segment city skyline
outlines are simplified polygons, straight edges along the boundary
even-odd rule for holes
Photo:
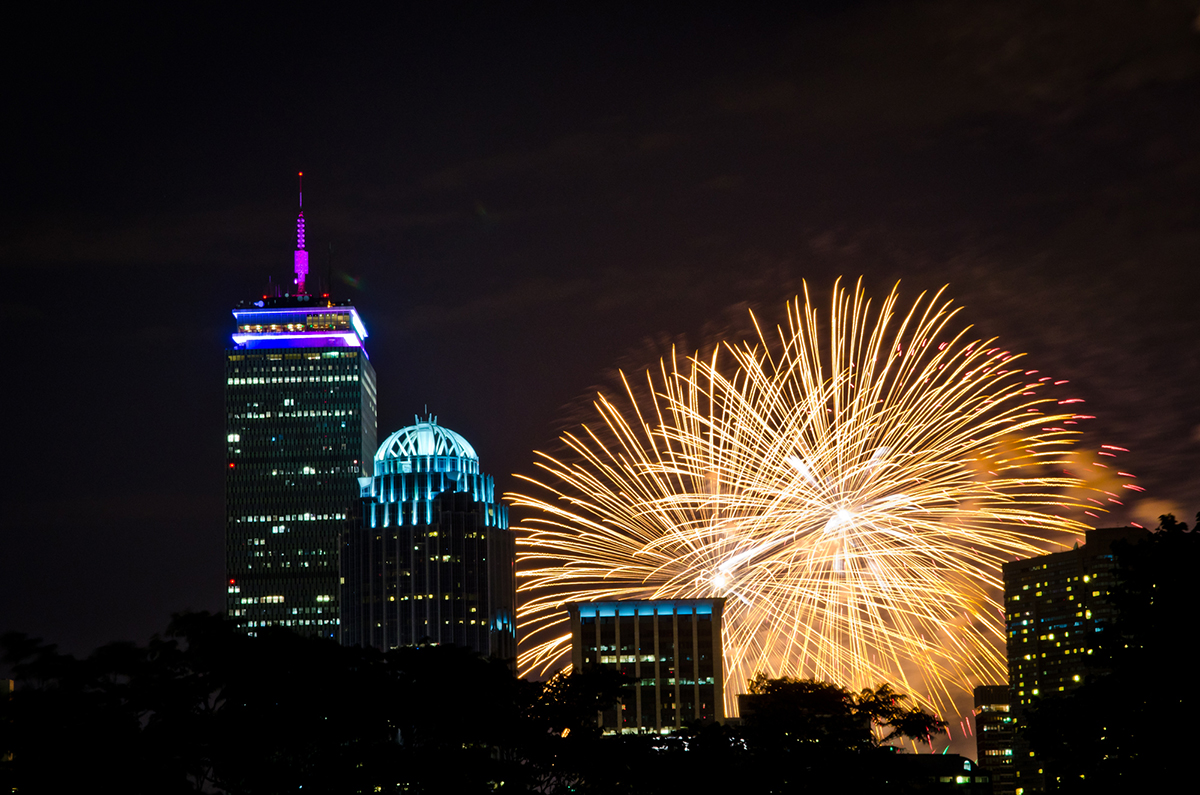
[[[613,369],[653,367],[674,341],[687,350],[721,335],[744,336],[745,306],[771,314],[808,279],[820,288],[862,274],[877,295],[899,280],[905,298],[945,285],[980,328],[1088,401],[1090,449],[1115,444],[1146,494],[1095,525],[1153,524],[1168,509],[1190,523],[1200,491],[1198,422],[1200,202],[1195,174],[1197,56],[1194,17],[1172,6],[1124,24],[1130,5],[1102,4],[1111,14],[1040,13],[1034,35],[1018,12],[956,10],[921,3],[922,15],[868,3],[765,17],[698,13],[688,17],[458,17],[443,11],[379,20],[375,33],[355,19],[249,17],[235,34],[206,19],[29,21],[30,38],[62,57],[52,69],[38,56],[17,68],[9,105],[26,109],[8,135],[2,264],[10,285],[5,311],[40,336],[14,353],[20,378],[5,404],[15,421],[6,479],[12,494],[0,591],[1,629],[22,629],[79,652],[114,638],[144,639],[178,609],[223,609],[223,544],[221,360],[229,305],[288,277],[294,173],[305,170],[310,278],[334,277],[331,292],[368,316],[381,387],[380,428],[397,429],[425,406],[474,443],[503,493],[590,403],[596,385],[613,385]],[[85,477],[51,505],[42,486],[66,453]],[[48,571],[71,574],[57,589]]]

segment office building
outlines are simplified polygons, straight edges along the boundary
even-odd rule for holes
[[[1135,543],[1149,534],[1145,529],[1124,527],[1089,530],[1085,535],[1085,543],[1070,550],[1003,564],[1003,571],[1010,701],[1019,731],[1024,713],[1037,699],[1064,693],[1080,685],[1096,666],[1089,666],[1089,659],[1095,652],[1102,635],[1113,623],[1116,614],[1107,597],[1115,584],[1114,542],[1125,540]],[[1018,736],[1014,748],[1016,793],[1044,792],[1043,769]]]
[[[601,725],[605,732],[670,732],[696,720],[708,723],[725,721],[723,679],[722,636],[723,598],[588,602],[569,605],[573,666],[576,671],[598,666],[621,672],[627,681],[620,704],[600,714]]]
[[[515,662],[515,538],[508,526],[507,508],[496,501],[493,479],[481,471],[478,455],[464,437],[428,418],[393,433],[379,447],[374,456],[374,475],[361,477],[361,522],[349,531],[344,551],[345,596],[343,614],[343,643],[387,649],[423,643],[453,644]]]
[[[1012,713],[1008,685],[977,686],[974,690],[974,727],[979,767],[989,775],[994,795],[1014,795],[1015,780],[1014,765],[1015,718]]]
[[[308,257],[304,239],[303,211],[297,219],[297,247],[294,254],[295,292],[242,302],[233,311],[237,327],[226,355],[226,500],[227,612],[243,631],[253,634],[266,626],[282,626],[304,634],[337,639],[340,625],[340,554],[343,537],[359,509],[359,477],[372,474],[372,456],[376,446],[376,378],[364,345],[367,333],[353,305],[307,292]]]

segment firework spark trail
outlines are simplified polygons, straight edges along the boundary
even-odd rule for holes
[[[927,705],[948,713],[957,693],[1004,677],[1002,614],[995,599],[1003,560],[1047,552],[1051,539],[1087,529],[1066,515],[1081,507],[1086,484],[1063,469],[1079,432],[1062,428],[1078,414],[1063,413],[1047,379],[1031,380],[1011,353],[947,328],[957,313],[939,292],[900,314],[895,289],[875,313],[860,284],[852,290],[836,287],[825,339],[808,293],[788,307],[788,325],[767,334],[755,318],[756,340],[719,347],[709,358],[666,359],[642,390],[625,380],[626,410],[601,395],[596,404],[600,424],[563,437],[571,455],[561,460],[538,453],[544,481],[526,478],[535,495],[509,494],[513,504],[534,509],[518,546],[522,637],[533,640],[518,659],[522,672],[542,672],[564,664],[570,651],[564,604],[577,600],[725,597],[726,710],[732,712],[737,691],[755,672],[822,678],[855,689],[889,681],[915,694]]]

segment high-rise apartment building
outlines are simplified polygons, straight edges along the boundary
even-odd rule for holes
[[[1115,562],[1111,546],[1118,540],[1138,541],[1149,533],[1139,528],[1110,528],[1087,531],[1084,544],[1074,549],[1003,564],[1007,630],[1007,651],[1012,703],[1018,707],[1030,705],[1034,698],[1067,691],[1082,681],[1087,671],[1088,658],[1095,650],[1099,635],[1114,621],[1114,609],[1106,598],[1114,585]]]
[[[364,346],[367,333],[353,305],[307,293],[308,262],[302,210],[297,220],[294,293],[242,302],[233,312],[237,327],[225,359],[227,460],[226,491],[227,613],[248,634],[267,626],[285,626],[301,634],[339,638],[340,554],[343,536],[359,510],[359,476],[372,474],[372,456],[376,446],[376,378]]]
[[[627,681],[620,704],[601,714],[601,727],[607,732],[633,733],[646,732],[668,733],[696,720],[723,723],[725,719],[722,644],[723,597],[710,599],[638,600],[576,603],[568,606],[572,636],[572,660],[575,671],[600,666],[620,672]]]
[[[391,434],[374,455],[374,475],[361,477],[362,518],[349,532],[343,554],[345,582],[343,614],[343,643],[387,649],[426,642],[461,645],[483,654],[515,661],[515,539],[508,527],[507,508],[495,499],[493,479],[481,471],[478,455],[466,439],[429,418]]]
[[[1081,684],[1090,671],[1089,660],[1096,650],[1102,634],[1112,625],[1116,613],[1107,598],[1116,583],[1113,544],[1123,539],[1134,543],[1148,535],[1148,530],[1125,527],[1090,530],[1085,535],[1085,543],[1071,550],[1005,563],[1003,569],[1010,699],[1019,732],[1024,713],[1036,699],[1070,691]],[[1018,736],[1014,748],[1015,790],[1018,794],[1044,791],[1044,778],[1039,764]]]

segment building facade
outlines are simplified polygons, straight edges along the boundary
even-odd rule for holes
[[[1014,753],[1015,721],[1009,700],[1010,692],[1007,685],[977,686],[974,690],[974,727],[979,767],[989,775],[994,795],[1015,795]]]
[[[345,583],[343,617],[343,643],[386,649],[429,642],[465,646],[482,654],[515,661],[515,539],[508,527],[507,507],[496,501],[493,479],[481,471],[478,455],[465,438],[429,418],[391,434],[374,454],[374,475],[361,477],[361,521],[348,531],[343,554]]]
[[[225,362],[227,612],[243,631],[253,634],[267,626],[284,626],[299,633],[337,639],[340,631],[340,554],[343,537],[359,509],[359,477],[372,474],[372,456],[376,446],[376,378],[364,345],[367,333],[353,305],[306,293],[307,266],[302,212],[297,222],[296,293],[240,303],[233,313],[237,326]]]
[[[685,600],[619,601],[577,603],[569,606],[572,641],[572,660],[575,671],[599,666],[620,672],[628,680],[620,704],[600,714],[601,727],[607,732],[633,733],[648,732],[667,733],[695,721],[725,723],[722,636],[723,598]]]
[[[1080,685],[1088,673],[1096,670],[1088,664],[1103,634],[1113,623],[1116,613],[1107,598],[1116,583],[1113,544],[1123,539],[1134,543],[1148,536],[1148,530],[1125,527],[1090,530],[1085,535],[1085,543],[1070,550],[1003,564],[1003,570],[1010,699],[1018,731],[1023,722],[1023,713],[1039,698],[1067,692]],[[1015,793],[1045,791],[1042,767],[1018,736],[1014,746]]]

